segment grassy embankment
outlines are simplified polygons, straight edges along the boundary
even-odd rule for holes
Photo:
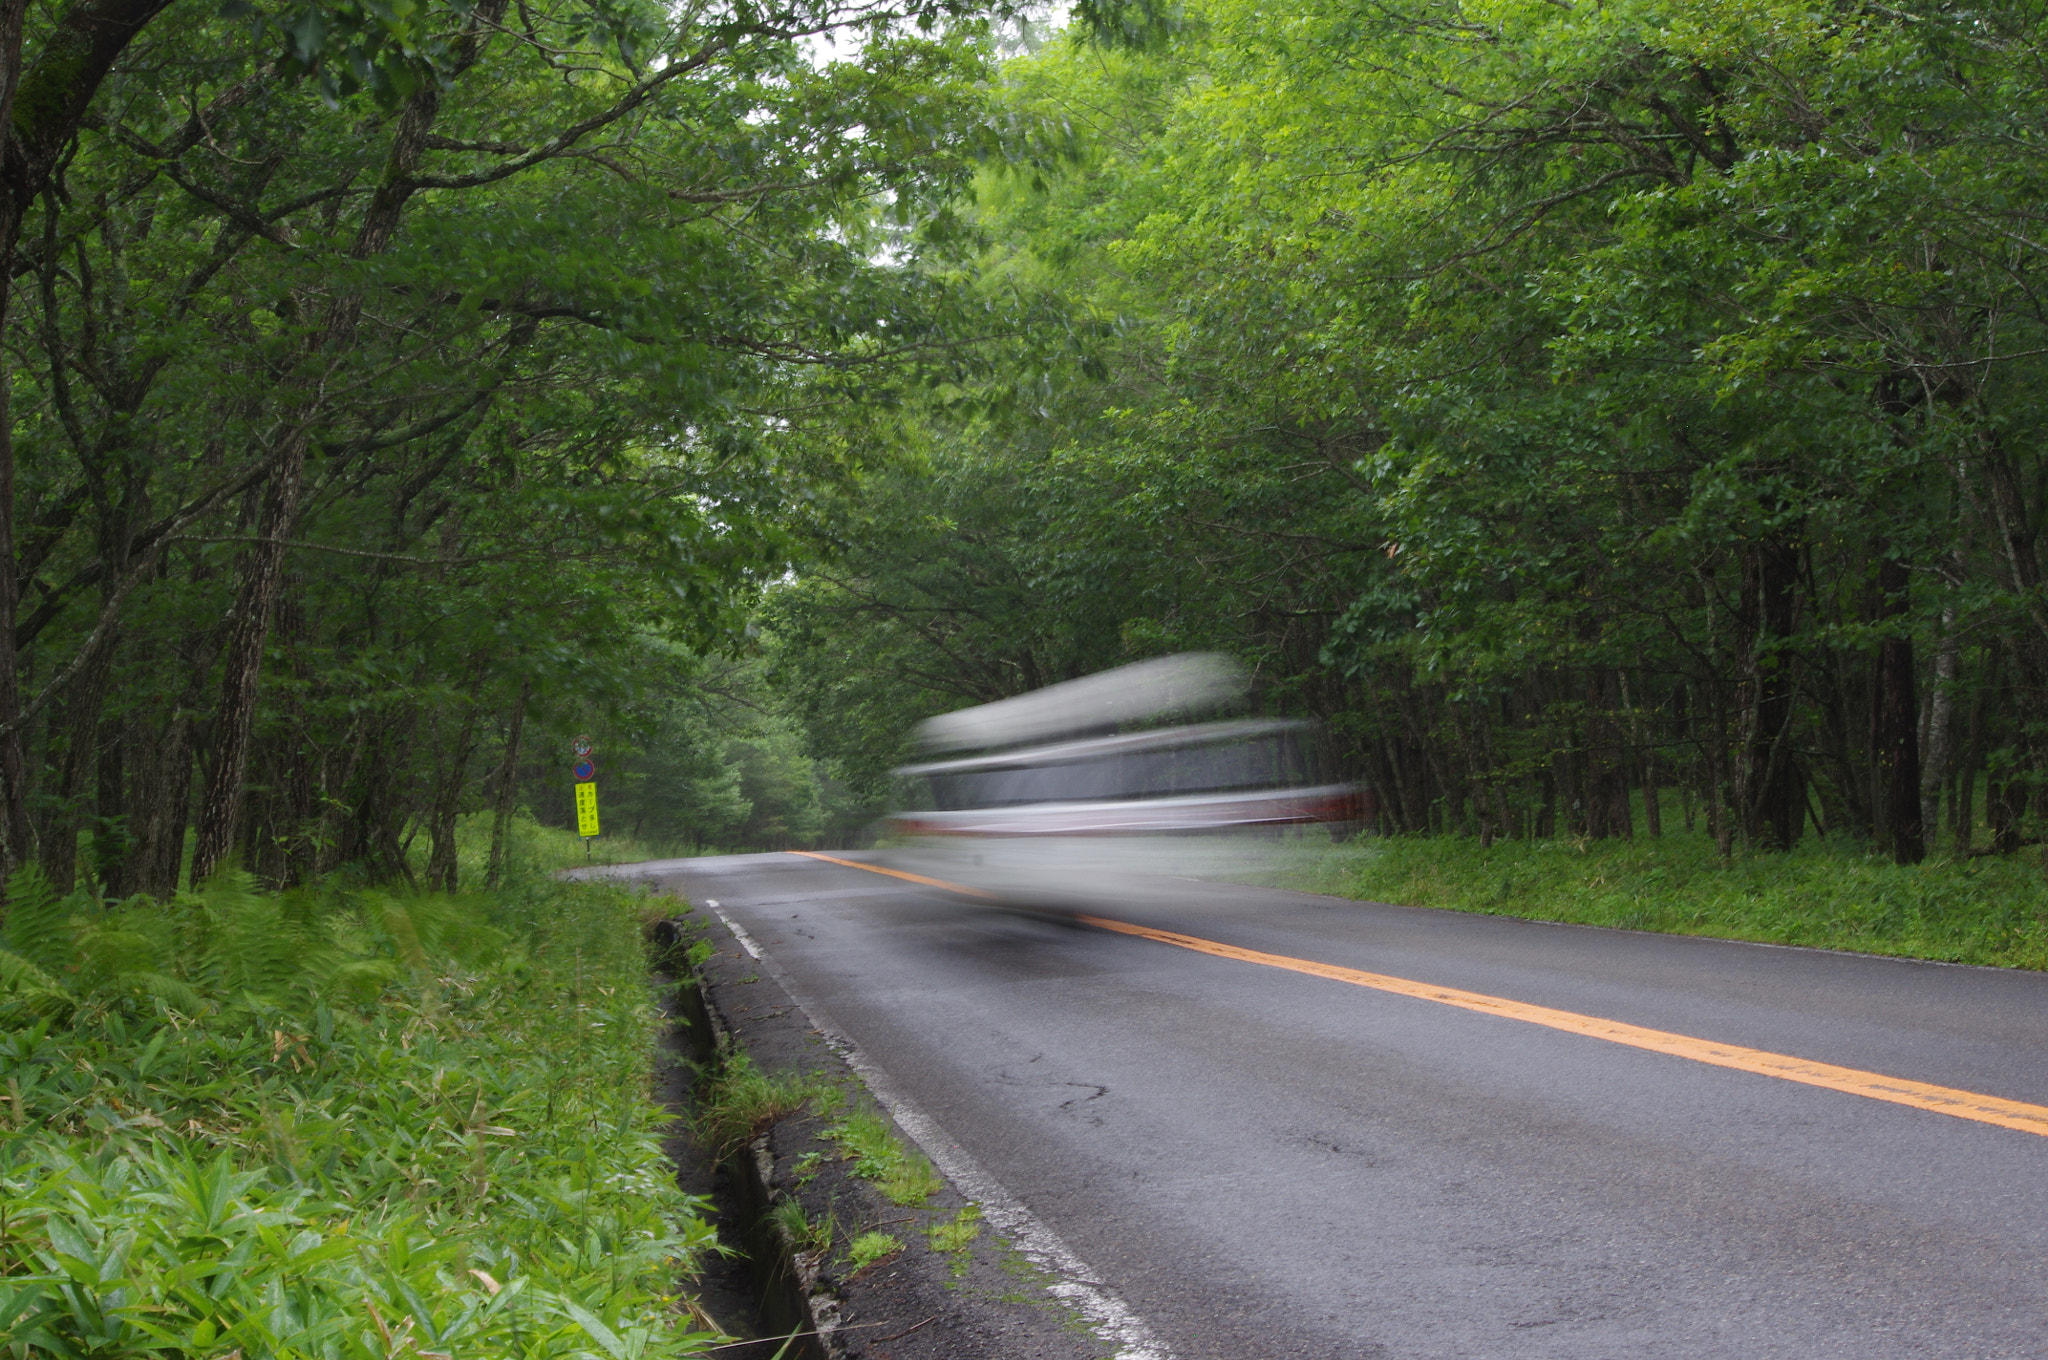
[[[1314,857],[1288,876],[1288,886],[1353,898],[1574,923],[1710,936],[2008,967],[2048,968],[2048,877],[2040,851],[2029,849],[2011,857],[1933,858],[1906,868],[1838,840],[1805,839],[1789,854],[1736,853],[1724,866],[1707,834],[1681,832],[1626,841],[1499,841],[1484,850],[1470,837],[1365,838]]]
[[[649,1064],[657,1023],[640,936],[641,900],[617,886],[525,879],[491,896],[402,897],[367,891],[261,895],[230,879],[165,904],[54,900],[28,875],[15,877],[0,941],[0,1352],[19,1356],[368,1357],[478,1355],[636,1360],[697,1354],[712,1341],[676,1289],[710,1231],[676,1188],[655,1136],[664,1114],[650,1101]]]
[[[589,865],[601,866],[634,863],[652,859],[686,857],[689,852],[612,833],[593,839],[588,845],[570,829],[545,826],[526,813],[513,816],[508,827],[506,855],[513,877],[542,874]],[[459,879],[464,885],[483,883],[486,872],[493,816],[486,811],[459,817],[456,838]],[[409,849],[409,859],[415,874],[424,874],[429,846],[422,834]]]

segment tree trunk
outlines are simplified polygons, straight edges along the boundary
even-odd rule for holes
[[[360,864],[370,879],[404,879],[410,886],[416,882],[406,855],[404,828],[409,819],[410,803],[398,785],[402,754],[410,744],[418,725],[418,712],[409,708],[393,715],[370,735],[357,769],[357,783],[348,796],[350,816],[340,841],[339,860]]]
[[[273,876],[279,886],[295,886],[309,881],[316,874],[321,818],[318,809],[318,775],[324,763],[320,745],[306,711],[306,698],[316,681],[304,647],[310,635],[303,603],[303,584],[295,573],[289,589],[280,596],[276,624],[295,683],[282,732],[289,748],[279,753],[282,765],[279,791],[273,798],[276,839]]]
[[[1932,838],[1937,832],[1941,791],[1950,779],[1953,754],[1953,704],[1958,665],[1959,644],[1955,606],[1951,602],[1942,609],[1942,635],[1935,659],[1933,688],[1927,702],[1927,723],[1926,758],[1921,779],[1921,827],[1923,839]]]
[[[157,750],[151,754],[152,776],[145,781],[138,770],[135,799],[142,827],[133,853],[137,868],[132,876],[133,890],[167,899],[178,891],[184,857],[184,840],[191,813],[194,756],[191,719],[180,712],[168,724]]]
[[[518,766],[525,712],[531,689],[531,679],[523,679],[508,720],[503,758],[496,776],[492,834],[487,865],[486,886],[495,888],[503,881],[506,865],[507,838],[511,821],[516,810]]]
[[[1875,660],[1870,750],[1875,773],[1874,804],[1878,846],[1902,865],[1919,863],[1925,856],[1921,802],[1921,779],[1913,648],[1910,636],[1896,635],[1880,639]],[[1885,544],[1879,547],[1877,620],[1902,630],[1909,608],[1909,568]]]
[[[39,864],[55,892],[69,893],[76,883],[78,837],[85,819],[89,787],[97,783],[99,719],[113,662],[113,646],[101,646],[71,688],[64,712],[70,730],[60,774],[55,807]]]
[[[1630,764],[1638,769],[1640,786],[1643,795],[1645,831],[1653,838],[1661,838],[1661,810],[1656,762],[1654,717],[1646,722],[1635,700],[1633,690],[1624,673],[1620,681],[1623,704],[1629,714],[1629,724],[1634,753]]]
[[[284,544],[297,522],[318,397],[306,396],[276,458],[264,504],[257,543],[244,556],[218,716],[215,761],[201,810],[200,834],[194,857],[195,880],[219,870],[233,844],[260,682],[261,665],[281,581]],[[411,177],[420,164],[439,106],[441,82],[423,80],[401,112],[381,183],[371,197],[349,254],[363,260],[382,253],[395,235],[403,210],[416,188]],[[345,296],[332,299],[309,348],[316,355],[353,334],[360,315],[360,301]],[[505,0],[486,0],[475,8],[448,74],[451,80],[475,61],[484,31],[504,12]]]
[[[1991,849],[1999,855],[2013,854],[2020,846],[2022,822],[2026,812],[2029,791],[2022,773],[2014,760],[1993,773],[1986,781],[1987,821],[1991,835]]]
[[[280,455],[264,499],[256,543],[243,558],[215,725],[213,760],[200,810],[199,833],[193,856],[192,881],[203,882],[224,868],[237,836],[263,661],[282,576],[283,544],[297,521],[302,494],[307,435],[303,430],[288,436],[291,445]]]
[[[1661,838],[1661,787],[1657,777],[1655,751],[1649,750],[1643,754],[1641,784],[1643,795],[1646,833],[1653,838]]]
[[[115,725],[116,736],[110,741],[102,731],[98,763],[94,829],[92,836],[92,865],[103,895],[111,900],[125,897],[135,890],[129,885],[129,852],[133,842],[127,815],[126,784],[126,734],[122,729],[132,724],[124,723]]]
[[[35,856],[36,844],[27,811],[26,768],[19,719],[22,707],[16,632],[19,597],[16,545],[14,541],[15,465],[11,411],[11,355],[0,346],[0,724],[7,729],[0,733],[0,881]],[[0,5],[0,159],[4,159],[20,75],[27,0],[5,0]],[[15,246],[27,206],[34,196],[20,191],[0,196],[0,276],[12,280]],[[0,287],[0,331],[4,331],[12,289]]]
[[[1965,733],[1965,742],[1959,766],[1951,820],[1953,829],[1953,853],[1956,858],[1966,858],[1971,852],[1974,836],[1976,787],[1983,766],[1986,747],[1984,727],[1987,715],[1988,694],[1996,684],[2002,667],[2002,649],[1994,644],[1988,651],[1984,673],[1973,688]]]
[[[1752,544],[1744,557],[1742,617],[1746,694],[1741,753],[1741,772],[1744,832],[1753,843],[1767,850],[1786,850],[1796,843],[1805,821],[1802,775],[1793,752],[1794,689],[1790,644],[1794,628],[1798,554],[1791,545],[1776,539]]]
[[[450,893],[457,891],[459,869],[456,834],[461,799],[474,749],[478,709],[474,703],[465,707],[461,728],[442,770],[429,817],[430,850],[425,879],[429,890]]]
[[[23,0],[0,0],[0,280],[14,280],[19,237],[30,207],[45,190],[58,159],[72,143],[96,93],[127,45],[166,5],[169,0],[90,0],[65,6],[41,37],[37,60],[24,79],[22,56],[27,7]],[[15,522],[15,451],[12,437],[11,376],[7,353],[0,351],[0,878],[37,855],[28,809],[17,628],[20,598]],[[11,289],[0,286],[0,332],[5,330]]]
[[[1731,783],[1725,770],[1728,742],[1728,713],[1720,685],[1711,679],[1707,684],[1711,701],[1710,728],[1702,745],[1704,755],[1706,812],[1709,829],[1715,843],[1718,856],[1725,866],[1731,857],[1734,829],[1726,795]]]

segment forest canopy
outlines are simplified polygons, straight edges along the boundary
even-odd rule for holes
[[[1740,3],[1095,4],[1053,36],[1005,9],[916,3],[231,5],[89,0],[0,11],[10,132],[0,167],[7,405],[0,426],[0,806],[7,864],[39,861],[55,885],[159,894],[237,863],[280,885],[354,868],[451,885],[463,815],[567,817],[567,737],[595,732],[607,802],[645,835],[685,846],[787,845],[857,835],[915,718],[1164,652],[1215,647],[1254,665],[1260,706],[1322,719],[1336,759],[1377,793],[1383,832],[1593,838],[1659,833],[1667,802],[1729,847],[1783,848],[1816,831],[1916,861],[1932,846],[2012,852],[2048,821],[2048,608],[2041,556],[2045,324],[2035,287],[2048,193],[2048,18],[2037,7]]]
[[[873,774],[893,707],[949,708],[1160,650],[1214,646],[1255,660],[1268,706],[1323,717],[1343,760],[1379,793],[1383,830],[1595,838],[1659,832],[1665,790],[1728,847],[1786,848],[1811,829],[1918,861],[1941,830],[1965,853],[1980,822],[1998,852],[2031,840],[2042,817],[2048,614],[2042,583],[2044,323],[2040,294],[2048,117],[2041,7],[1742,3],[1204,3],[1188,4],[1152,42],[1059,42],[1005,66],[998,104],[1013,123],[1070,129],[1064,154],[990,162],[970,195],[979,248],[958,278],[1025,318],[984,370],[914,412],[922,464],[845,525],[834,564],[772,601],[783,666],[824,750]]]
[[[454,886],[456,819],[486,803],[509,814],[540,733],[551,777],[567,775],[567,733],[614,730],[699,659],[738,639],[760,585],[786,569],[812,501],[859,471],[854,415],[806,433],[961,329],[937,280],[884,261],[903,224],[960,191],[989,67],[988,13],[944,0],[679,4],[432,0],[392,7],[294,3],[166,7],[160,0],[12,3],[0,113],[13,109],[0,176],[7,394],[0,445],[0,832],[8,865],[37,860],[61,892],[85,869],[99,891],[162,894],[235,863],[284,884],[353,864],[374,878],[409,877],[415,839],[431,886]]]

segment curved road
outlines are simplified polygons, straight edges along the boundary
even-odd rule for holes
[[[1243,951],[1505,998],[1524,1010],[1493,1013],[1108,930],[1052,924],[970,906],[858,867],[787,854],[660,862],[620,870],[721,909],[927,1113],[1125,1299],[1180,1360],[1298,1357],[1741,1357],[1745,1358],[2048,1357],[2048,1132],[2028,1132],[2028,1107],[2048,1107],[2048,976],[1478,917],[1191,881],[1102,908],[1103,917]],[[1746,1049],[2004,1099],[2011,1127],[1615,1042],[1525,1019],[1539,1007]]]

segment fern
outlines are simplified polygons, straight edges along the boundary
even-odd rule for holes
[[[189,1016],[204,1010],[204,1000],[194,987],[157,966],[168,959],[167,942],[157,933],[135,927],[149,923],[143,913],[130,911],[107,923],[89,927],[78,936],[78,986],[82,995],[104,997],[151,997]]]
[[[248,1001],[270,1006],[293,996],[367,1004],[410,974],[437,996],[436,975],[444,958],[488,974],[504,966],[530,972],[531,963],[508,935],[486,923],[474,903],[437,895],[400,897],[374,892],[346,896],[308,890],[266,895],[246,873],[226,873],[164,903],[141,897],[110,905],[78,894],[59,899],[38,869],[19,871],[6,888],[7,915],[0,925],[0,1017],[34,1015],[76,1022],[83,1006],[93,1015],[132,1009],[132,1003],[154,1001],[191,1017]]]
[[[433,921],[431,911],[421,910],[422,902],[403,903],[382,894],[365,894],[366,904],[374,909],[377,921],[389,935],[397,957],[406,967],[420,971],[429,970],[428,945]]]
[[[399,980],[402,975],[401,970],[389,959],[353,959],[338,965],[324,980],[324,991],[340,999],[359,1005],[366,1005],[375,1001],[387,986]]]
[[[70,926],[71,902],[58,896],[40,868],[31,864],[18,869],[7,881],[5,926],[0,928],[0,947],[47,970],[59,970],[69,962],[73,947],[73,933]]]
[[[238,872],[222,874],[179,898],[179,904],[187,914],[187,926],[193,937],[188,955],[191,978],[217,996],[279,997],[303,977],[305,941],[289,929],[277,898],[260,895],[248,874]]]
[[[9,950],[0,949],[0,1015],[22,1014],[59,1019],[67,1017],[76,1008],[76,1001],[57,979],[28,959]]]

